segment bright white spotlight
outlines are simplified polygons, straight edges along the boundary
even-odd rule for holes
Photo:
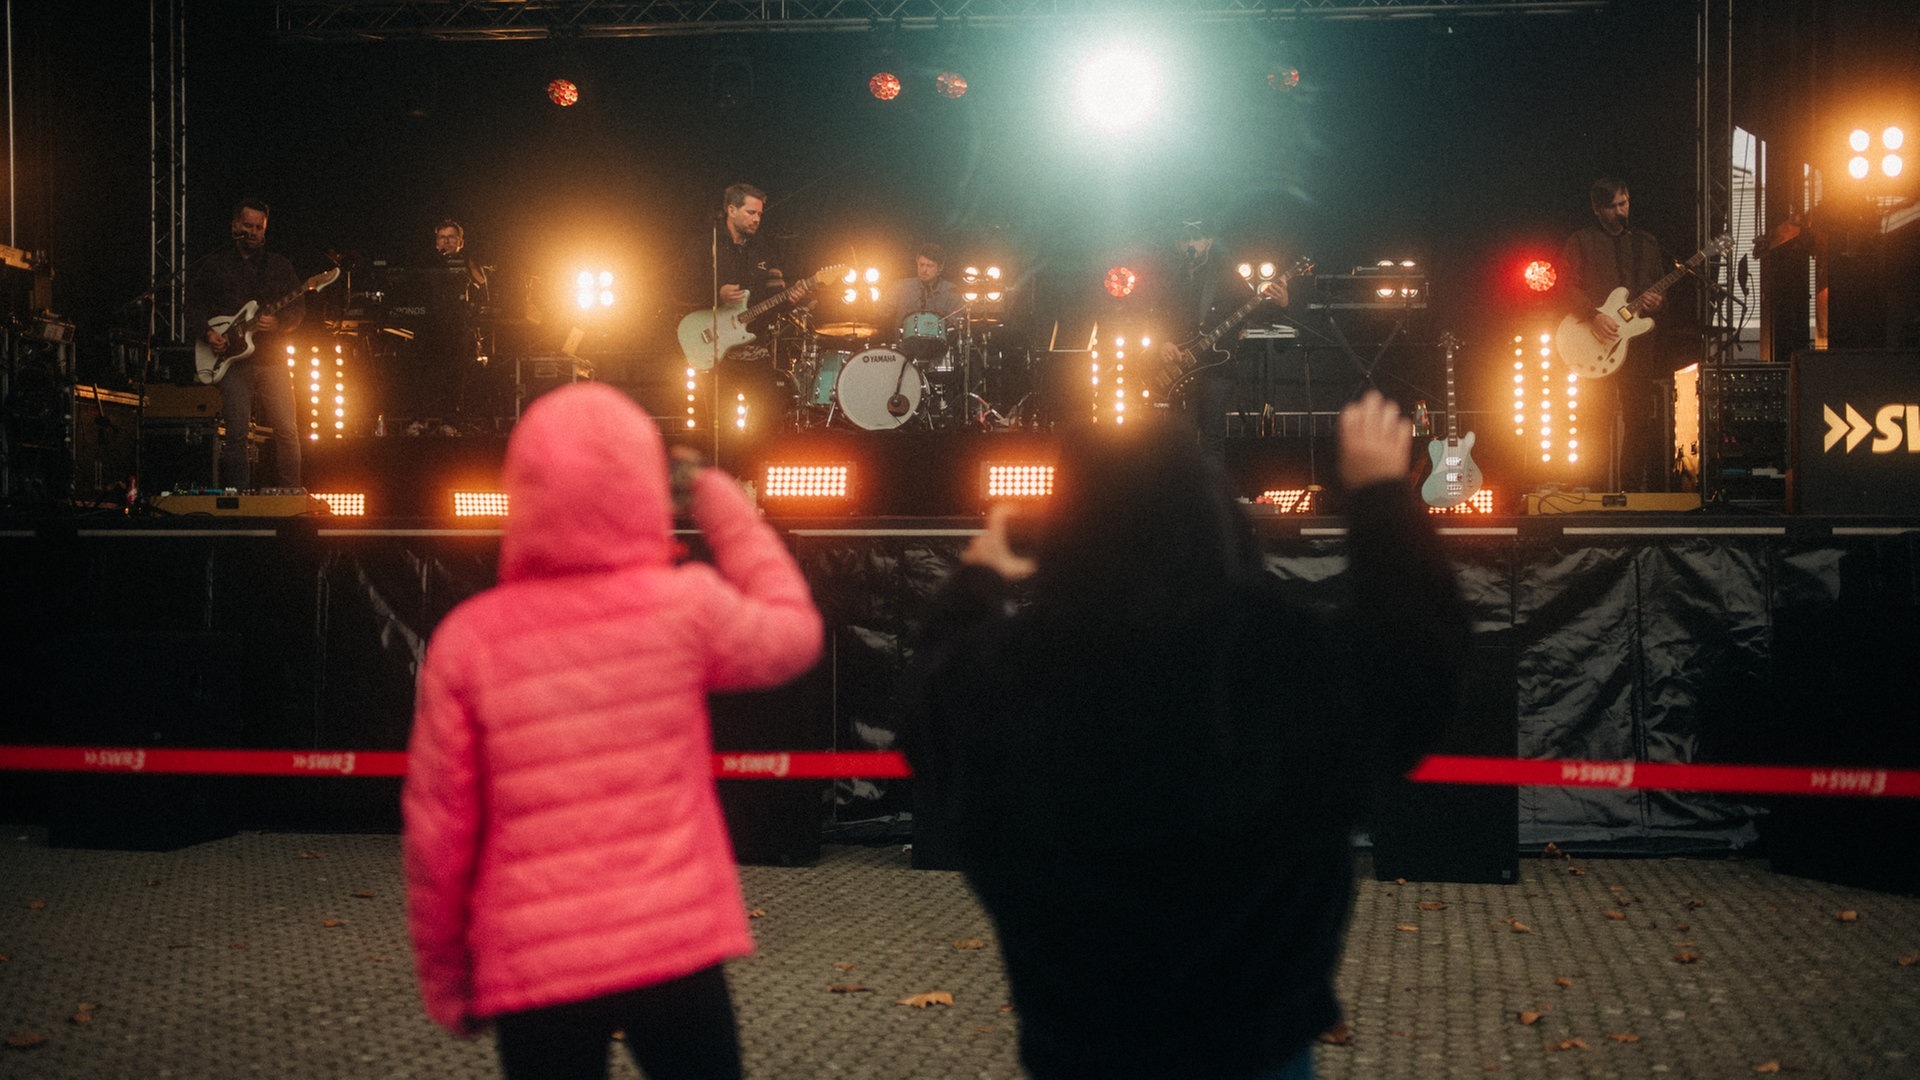
[[[1073,97],[1077,112],[1084,121],[1105,131],[1120,132],[1139,127],[1157,111],[1161,96],[1160,75],[1149,59],[1142,54],[1129,49],[1114,49],[1093,56],[1082,64],[1075,78]]]

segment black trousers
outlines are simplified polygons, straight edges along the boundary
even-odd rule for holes
[[[673,981],[582,1001],[502,1015],[496,1018],[497,1046],[506,1080],[590,1078],[605,1080],[608,1043],[615,1031],[624,1031],[625,1045],[648,1080],[740,1080],[742,1070],[735,1019],[722,966],[716,965]]]

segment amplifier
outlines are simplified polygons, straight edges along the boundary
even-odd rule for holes
[[[1696,364],[1674,374],[1676,461],[1686,473],[1697,467],[1699,487],[1709,500],[1769,509],[1784,509],[1789,452],[1788,364],[1765,362],[1702,366]],[[1683,437],[1690,424],[1679,410],[1690,397],[1697,397],[1698,423],[1691,440]]]
[[[213,419],[219,417],[221,410],[221,395],[218,386],[183,386],[151,382],[147,387],[145,415],[148,419],[176,418],[185,419]]]
[[[175,516],[198,515],[244,517],[285,517],[309,515],[327,515],[331,513],[329,505],[318,497],[302,492],[228,494],[165,492],[150,497],[149,504],[154,511]]]
[[[1909,350],[1807,350],[1792,357],[1792,503],[1797,512],[1812,514],[1920,515],[1920,352]]]

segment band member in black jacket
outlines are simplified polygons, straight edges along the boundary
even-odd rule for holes
[[[273,430],[275,487],[301,487],[301,424],[285,350],[288,336],[302,323],[305,311],[301,280],[287,257],[264,250],[270,209],[264,200],[248,198],[235,205],[231,222],[231,245],[202,259],[188,275],[185,297],[185,317],[194,339],[220,350],[228,348],[227,336],[209,327],[211,318],[235,315],[250,300],[265,306],[292,295],[293,300],[273,314],[259,317],[254,331],[252,354],[231,364],[219,382],[226,435],[219,454],[219,486],[246,489],[260,486],[248,463],[248,432],[254,414]]]

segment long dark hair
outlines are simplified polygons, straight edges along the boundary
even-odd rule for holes
[[[1245,518],[1233,500],[1221,466],[1202,451],[1192,430],[1174,422],[1129,429],[1086,429],[1071,433],[1062,442],[1054,493],[1042,520],[1036,547],[1035,601],[1056,611],[1089,613],[1133,627],[1181,619],[1257,573],[1258,559]]]

